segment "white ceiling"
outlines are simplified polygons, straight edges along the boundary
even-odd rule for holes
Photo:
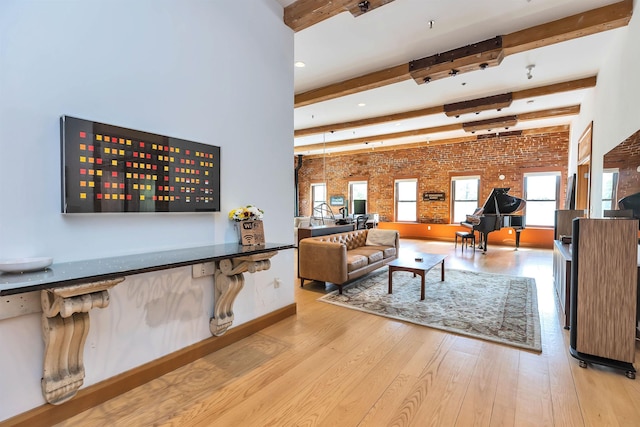
[[[619,0],[397,0],[355,18],[347,11],[295,33],[295,60],[305,62],[306,68],[295,68],[295,93],[300,93],[453,49],[614,3]],[[596,75],[610,43],[621,28],[508,56],[498,66],[443,79],[420,85],[411,80],[297,108],[294,112],[294,125],[296,130],[391,114],[543,86]],[[294,138],[295,148],[314,143],[328,142],[485,119],[580,104],[589,88],[526,100],[519,100],[499,112],[494,110],[455,118],[437,114],[414,119],[303,137]],[[469,136],[462,130],[438,134],[384,141],[384,145]],[[520,130],[565,124],[569,124],[573,116],[551,119],[523,121],[510,130]],[[534,65],[531,79],[527,78],[527,65]],[[277,0],[285,7],[295,0]],[[363,144],[349,149],[372,147]],[[433,28],[429,28],[429,20],[434,20]],[[309,155],[320,152],[308,150]]]

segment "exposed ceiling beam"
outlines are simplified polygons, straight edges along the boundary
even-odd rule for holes
[[[294,154],[303,154],[310,151],[322,150],[362,144],[410,137],[427,136],[436,133],[461,130],[465,130],[462,123],[424,128],[407,131],[385,134],[321,143],[303,145],[294,147]],[[518,121],[524,121],[558,117],[570,115],[577,115],[580,111],[580,105],[543,110],[518,115]],[[490,120],[501,120],[499,118]]]
[[[324,0],[299,0],[284,8],[284,23],[296,32],[304,29],[330,18],[343,12],[348,11],[355,17],[359,16],[395,0],[334,0],[330,1]]]
[[[391,145],[381,145],[369,150],[376,152],[396,151],[421,147],[434,146],[458,143],[471,142],[490,137],[513,134],[513,132],[505,132],[503,133],[488,135],[477,135],[443,139],[437,140],[431,140],[427,142],[423,139],[403,144]],[[554,126],[530,129],[522,130],[521,135],[534,135],[556,133],[569,131],[569,125]],[[343,156],[366,153],[369,149],[361,149],[335,152],[329,152],[325,155],[336,156]],[[305,159],[323,158],[325,154],[320,153],[316,154],[305,155]],[[302,152],[298,154],[304,154]]]
[[[544,46],[577,38],[620,27],[626,26],[631,18],[633,10],[633,0],[624,0],[613,4],[526,29],[503,36],[503,48],[505,56]],[[344,96],[410,79],[409,64],[407,63],[381,70],[295,95],[294,106],[299,107]]]
[[[302,93],[295,96],[294,107],[300,107],[364,91],[411,79],[409,72],[409,64],[402,64],[400,65],[354,78]]]
[[[578,38],[621,27],[626,26],[631,19],[633,8],[633,0],[623,0],[623,1],[540,25],[509,34],[503,37],[503,46],[506,56]]]
[[[348,129],[387,123],[391,122],[416,118],[445,112],[446,106],[436,106],[388,115],[346,122],[296,130],[293,137],[300,137],[334,131],[340,131]],[[586,78],[553,84],[514,92],[511,93],[513,100],[518,100],[564,92],[595,87],[596,83],[596,76]],[[473,102],[473,100],[463,102]]]

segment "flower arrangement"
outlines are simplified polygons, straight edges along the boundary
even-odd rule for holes
[[[262,220],[264,213],[264,211],[252,205],[248,205],[246,206],[231,210],[228,215],[229,219],[237,222],[251,220]]]

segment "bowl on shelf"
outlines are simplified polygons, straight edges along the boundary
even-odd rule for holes
[[[0,272],[13,273],[21,273],[42,270],[51,265],[54,259],[50,257],[34,257],[32,258],[20,258],[8,260],[0,260]]]

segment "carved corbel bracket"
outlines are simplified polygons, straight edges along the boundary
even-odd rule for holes
[[[41,291],[43,337],[45,344],[43,375],[41,382],[43,394],[47,402],[53,404],[61,404],[72,398],[83,384],[85,373],[83,361],[84,346],[89,329],[89,311],[93,308],[103,308],[108,306],[109,302],[108,289],[125,280],[123,277],[83,284],[45,290]]]
[[[214,291],[215,297],[214,312],[213,316],[210,320],[210,331],[215,336],[222,336],[232,324],[234,319],[233,305],[237,296],[244,285],[244,272],[256,273],[255,272],[269,269],[271,265],[270,258],[276,255],[277,251],[257,254],[226,259],[219,261],[216,270],[214,280]]]

